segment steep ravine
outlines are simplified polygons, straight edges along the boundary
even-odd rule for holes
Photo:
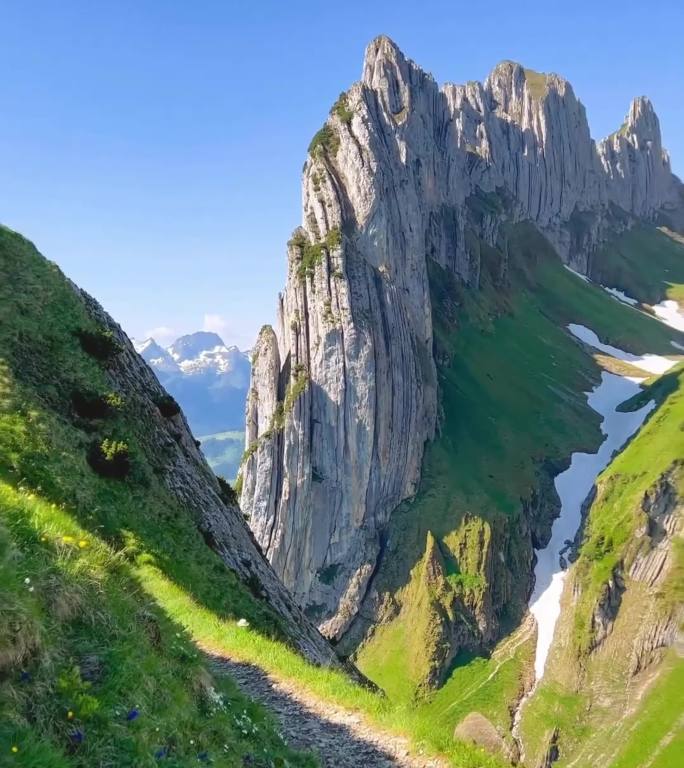
[[[467,668],[473,653],[487,657],[501,635],[506,636],[522,621],[533,584],[533,555],[547,544],[561,503],[552,480],[570,466],[571,453],[594,454],[603,441],[597,412],[588,407],[584,393],[600,385],[600,369],[565,327],[571,317],[597,326],[602,337],[645,351],[650,344],[662,354],[672,352],[668,333],[657,323],[613,301],[603,291],[562,268],[543,238],[527,230],[522,241],[512,235],[508,242],[510,282],[507,287],[485,284],[476,296],[461,292],[442,277],[433,296],[443,411],[439,437],[427,448],[420,490],[415,500],[394,512],[388,531],[388,542],[362,611],[340,647],[345,650],[362,640],[356,661],[365,673],[400,699],[444,684],[460,702],[454,713],[469,705],[458,691],[472,687]],[[601,365],[610,371],[644,377],[642,370],[600,352]],[[621,355],[658,371],[673,363],[656,355]],[[512,704],[519,696],[514,678],[509,678],[506,690],[491,693]],[[429,537],[437,538],[440,568],[428,565]],[[508,713],[496,715],[502,728],[510,728]],[[427,591],[436,597],[431,603],[423,597]]]
[[[581,534],[577,537],[574,561],[563,577],[564,585],[558,597],[561,608],[543,674],[519,713],[518,732],[528,765],[547,765],[550,757],[560,765],[634,766],[651,765],[664,768],[677,764],[682,749],[681,688],[684,672],[684,656],[681,643],[684,579],[681,556],[684,531],[684,506],[682,495],[684,388],[682,365],[677,366],[620,407],[623,416],[633,416],[653,401],[658,405],[638,432],[602,472],[584,509]]]
[[[236,504],[222,498],[219,485],[201,453],[183,415],[179,414],[169,419],[157,418],[145,432],[147,450],[153,455],[164,455],[166,459],[164,481],[169,490],[188,511],[195,516],[196,523],[208,545],[218,554],[224,563],[278,614],[290,639],[306,657],[317,663],[336,666],[340,663],[332,649],[305,617],[269,566],[244,521]],[[150,369],[135,351],[127,336],[97,302],[83,292],[79,291],[92,319],[111,334],[121,346],[121,351],[108,373],[115,387],[139,403],[147,403],[150,413],[156,411],[155,400],[163,396],[165,392]]]
[[[217,637],[234,652],[267,649],[270,658],[280,655],[323,676],[333,675],[354,687],[333,649],[297,607],[260,552],[227,484],[218,482],[202,456],[177,403],[166,392],[118,326],[95,301],[72,284],[23,237],[0,226],[0,764],[36,768],[59,767],[186,765],[208,763],[226,768],[253,763],[257,753],[266,765],[312,766],[312,759],[287,748],[267,714],[239,693],[229,678],[211,675],[198,647],[199,640]]]
[[[655,406],[652,399],[636,410],[625,412],[617,411],[618,406],[640,392],[640,379],[603,372],[600,384],[587,394],[587,402],[602,418],[601,428],[604,438],[598,451],[592,454],[580,453],[573,454],[569,468],[555,477],[555,485],[561,501],[560,514],[553,524],[552,535],[548,545],[536,553],[536,562],[534,571],[535,585],[530,601],[530,611],[536,622],[536,642],[533,686],[520,702],[513,719],[513,735],[519,740],[520,719],[527,700],[531,697],[543,676],[556,625],[561,611],[561,597],[567,576],[568,560],[575,539],[582,524],[583,511],[599,474],[609,463],[614,455],[638,429]],[[649,373],[662,373],[675,366],[675,361],[653,355],[635,356],[611,347],[611,354],[619,359],[628,360],[634,367]],[[571,332],[591,348],[605,350],[607,346],[600,343],[593,332],[580,326],[571,326]]]

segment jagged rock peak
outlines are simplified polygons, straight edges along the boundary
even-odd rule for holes
[[[660,122],[649,98],[645,96],[640,96],[633,99],[631,103],[629,111],[624,124],[626,132],[634,134],[640,140],[657,142],[660,146],[661,139]]]
[[[261,329],[252,353],[252,388],[253,396],[248,399],[246,416],[247,442],[248,446],[252,445],[257,439],[259,435],[265,432],[269,427],[268,421],[274,411],[279,388],[280,362],[277,339],[275,333],[270,325],[265,325]]]
[[[428,531],[426,539],[426,548],[423,563],[423,578],[427,584],[441,586],[441,583],[444,579],[445,573],[444,560],[438,543],[432,532]]]
[[[393,72],[399,82],[408,85],[412,77],[434,79],[412,60],[406,57],[394,41],[384,35],[379,35],[367,46],[364,57],[362,83],[370,88],[377,89],[382,88],[383,79],[387,77],[388,72]]]
[[[169,348],[169,352],[176,360],[180,361],[192,358],[205,351],[224,346],[224,342],[218,334],[208,331],[198,331],[179,337]]]
[[[380,35],[371,41],[365,51],[362,80],[364,84],[371,88],[377,87],[378,81],[382,78],[387,67],[392,67],[406,75],[410,66],[415,68],[415,64],[407,59],[397,45],[388,36]]]
[[[486,81],[490,86],[497,82],[505,87],[510,92],[522,97],[525,88],[533,99],[543,100],[551,89],[564,95],[568,89],[572,93],[571,85],[566,79],[557,74],[540,72],[525,67],[520,63],[508,60],[504,60],[497,65],[488,77]]]
[[[669,204],[676,204],[680,185],[672,174],[668,152],[662,147],[659,120],[651,102],[646,96],[633,99],[623,125],[615,132],[597,144],[597,154],[602,167],[608,198],[620,207],[636,216],[649,218],[658,209]]]

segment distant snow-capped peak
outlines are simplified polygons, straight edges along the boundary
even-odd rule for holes
[[[235,345],[226,346],[220,336],[212,332],[200,331],[195,333],[182,336],[164,350],[152,337],[142,342],[134,342],[135,349],[158,373],[190,375],[211,374],[217,375],[230,374],[247,382],[249,377],[249,357]]]
[[[151,367],[158,371],[170,374],[179,372],[180,368],[167,350],[163,348],[151,337],[141,342],[133,341],[136,350]]]
[[[220,347],[225,349],[225,344],[219,335],[212,332],[201,331],[185,335],[177,339],[168,348],[170,355],[179,363],[185,361],[196,359],[203,353]]]

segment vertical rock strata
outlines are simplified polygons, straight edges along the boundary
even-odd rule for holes
[[[664,206],[676,204],[680,190],[661,145],[658,120],[647,98],[634,100],[623,128],[597,145],[591,138],[585,112],[568,82],[557,76],[535,73],[509,61],[498,65],[484,83],[438,86],[434,79],[405,57],[387,37],[379,37],[366,50],[362,80],[339,98],[322,130],[313,138],[303,172],[303,219],[288,245],[288,281],[279,301],[277,329],[263,328],[257,343],[247,413],[247,452],[243,465],[241,504],[257,539],[278,574],[326,635],[339,640],[357,612],[384,545],[383,536],[393,508],[416,492],[425,442],[435,435],[438,406],[427,261],[431,258],[476,289],[479,281],[479,241],[495,245],[503,220],[532,220],[569,264],[586,273],[590,256],[619,209],[622,223],[634,216],[653,217]]]

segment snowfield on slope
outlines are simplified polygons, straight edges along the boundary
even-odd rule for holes
[[[663,322],[675,329],[680,331],[684,331],[684,312],[675,300],[665,300],[653,306],[653,310],[658,318]]]
[[[545,549],[537,551],[537,563],[535,569],[535,586],[530,602],[530,611],[536,620],[538,629],[535,662],[535,678],[538,683],[543,675],[555,628],[560,612],[560,601],[567,570],[564,555],[580,527],[582,506],[599,474],[609,463],[612,457],[639,428],[655,404],[651,401],[637,411],[623,413],[615,410],[620,404],[640,391],[639,380],[603,371],[600,383],[587,396],[588,405],[603,417],[601,431],[606,437],[595,454],[572,453],[570,467],[555,478],[555,486],[561,501],[561,512],[553,524],[551,540]],[[601,342],[592,330],[583,326],[573,324],[567,327],[575,337],[591,346],[652,374],[662,374],[674,365],[675,361],[656,355],[637,356]]]
[[[674,361],[659,355],[647,354],[640,356],[629,353],[607,344],[602,343],[595,332],[584,326],[576,324],[571,324],[567,327],[573,335],[588,345],[617,359],[624,361],[649,373],[657,375],[663,374],[674,365]]]
[[[623,303],[627,304],[631,306],[639,306],[639,301],[629,296],[621,290],[614,288],[605,286],[601,286],[604,290]]]
[[[684,332],[684,311],[677,301],[670,299],[666,299],[654,305],[653,304],[652,309],[656,317],[661,321],[676,330]],[[636,309],[639,309],[640,302],[622,291],[618,289],[605,286],[600,286],[608,293],[618,300]],[[586,280],[586,278],[578,273],[574,273],[579,277]]]

